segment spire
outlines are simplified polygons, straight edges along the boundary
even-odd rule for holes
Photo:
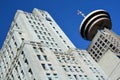
[[[85,18],[85,15],[82,11],[78,10],[77,11],[77,15],[80,15]]]

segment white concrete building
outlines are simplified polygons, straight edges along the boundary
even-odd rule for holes
[[[94,59],[98,62],[99,62],[99,60],[103,57],[101,56],[105,56],[104,55],[107,50],[111,50],[112,52],[116,54],[116,56],[118,56],[119,58],[120,54],[120,41],[119,36],[114,33],[110,30],[106,29],[102,30],[98,30],[97,34],[95,36],[92,41],[87,50],[88,52],[93,58]]]
[[[91,56],[101,67],[109,77],[112,80],[120,80],[120,58],[119,60],[120,56],[120,36],[117,35],[111,31],[112,25],[111,19],[109,13],[104,10],[96,10],[92,12],[87,15],[83,20],[80,26],[80,32],[82,37],[87,40],[91,41],[91,42],[88,48],[87,49],[88,52]],[[109,50],[111,51],[108,51]]]
[[[99,66],[86,51],[82,50],[78,50],[67,37],[56,23],[49,14],[45,11],[40,10],[35,8],[32,13],[28,13],[20,10],[18,10],[15,16],[10,29],[7,36],[0,53],[0,80],[109,80],[109,79],[104,72]]]
[[[109,50],[106,52],[105,53],[103,57],[102,57],[98,63],[105,72],[109,77],[111,80],[120,80],[120,59],[115,55],[116,54]]]

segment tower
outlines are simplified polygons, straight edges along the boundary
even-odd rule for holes
[[[86,50],[83,50],[77,49],[67,37],[47,11],[40,10],[35,8],[32,13],[30,13],[20,10],[19,9],[15,15],[15,16],[5,41],[4,42],[2,49],[0,51],[0,80],[107,80],[109,79],[102,69],[100,67],[91,57]]]
[[[82,37],[87,40],[92,40],[93,38],[96,34],[98,30],[101,30],[105,28],[110,29],[111,29],[111,20],[109,14],[104,10],[96,10],[92,12],[85,17],[80,26],[80,32]]]
[[[120,57],[120,37],[113,32],[111,31],[112,25],[112,24],[109,13],[104,10],[96,10],[92,12],[85,17],[80,26],[80,32],[82,37],[87,40],[91,41],[91,42],[87,49],[88,52],[91,56],[101,67],[109,77],[113,80],[119,80],[120,78],[120,73],[119,75],[120,68],[119,70],[120,64],[120,59],[117,57]]]
[[[117,35],[111,31],[112,25],[111,19],[109,13],[104,10],[96,10],[92,12],[85,17],[80,26],[80,33],[83,38],[87,40],[91,41],[91,43],[88,48],[87,50],[89,53],[93,58],[94,59],[96,60],[94,61],[99,61],[99,60],[105,52],[109,49],[113,52],[117,54],[115,55],[119,56],[120,51],[120,47],[119,44],[120,44],[118,35]]]

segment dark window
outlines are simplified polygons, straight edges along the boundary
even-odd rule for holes
[[[47,60],[48,60],[46,55],[43,55],[44,59]]]
[[[27,58],[26,60],[25,58],[25,63],[28,64]]]
[[[38,59],[41,60],[41,56],[39,55],[37,55]]]
[[[53,21],[48,17],[46,17],[47,22],[48,21]]]
[[[33,74],[31,68],[27,71],[32,74]]]
[[[41,64],[44,70],[46,70],[45,64]]]
[[[111,47],[114,45],[110,44],[110,48]]]
[[[43,49],[44,48],[39,48],[41,52],[44,52]]]

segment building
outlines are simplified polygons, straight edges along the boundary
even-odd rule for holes
[[[76,49],[76,48],[56,23],[50,15],[46,11],[40,10],[35,8],[32,13],[25,12],[21,10],[18,10],[11,25],[11,27],[9,31],[7,36],[0,53],[0,80],[107,80],[109,79],[104,72],[100,67],[91,57],[88,53],[87,51],[83,50]]]
[[[111,21],[110,16],[105,10],[96,10],[87,15],[83,21],[82,22],[80,26],[80,30],[81,34],[82,37],[87,40],[90,40],[91,42],[87,50],[88,52],[93,58],[97,63],[103,55],[104,55],[106,51],[110,49],[112,52],[116,53],[116,54],[119,58],[120,54],[120,37],[111,31],[112,25]]]
[[[99,62],[99,61],[103,55],[104,55],[106,51],[110,50],[114,53],[117,54],[115,55],[119,57],[120,55],[120,41],[119,36],[114,33],[110,30],[106,29],[103,30],[99,30],[93,39],[87,50],[89,53],[93,58],[94,59],[98,62]]]
[[[120,58],[119,60],[120,54],[120,37],[113,32],[111,31],[112,25],[111,21],[110,16],[105,10],[96,10],[87,15],[83,21],[82,22],[80,26],[81,36],[85,39],[91,41],[91,42],[87,49],[88,52],[91,56],[100,66],[105,72],[109,77],[112,80],[120,80],[120,73],[119,75],[120,69]]]
[[[103,70],[104,72],[105,70],[105,72],[109,77],[111,80],[119,80],[120,78],[120,72],[119,74],[120,70],[120,60],[112,51],[108,50],[109,51],[105,52],[104,56],[102,57],[98,63],[101,67]]]

